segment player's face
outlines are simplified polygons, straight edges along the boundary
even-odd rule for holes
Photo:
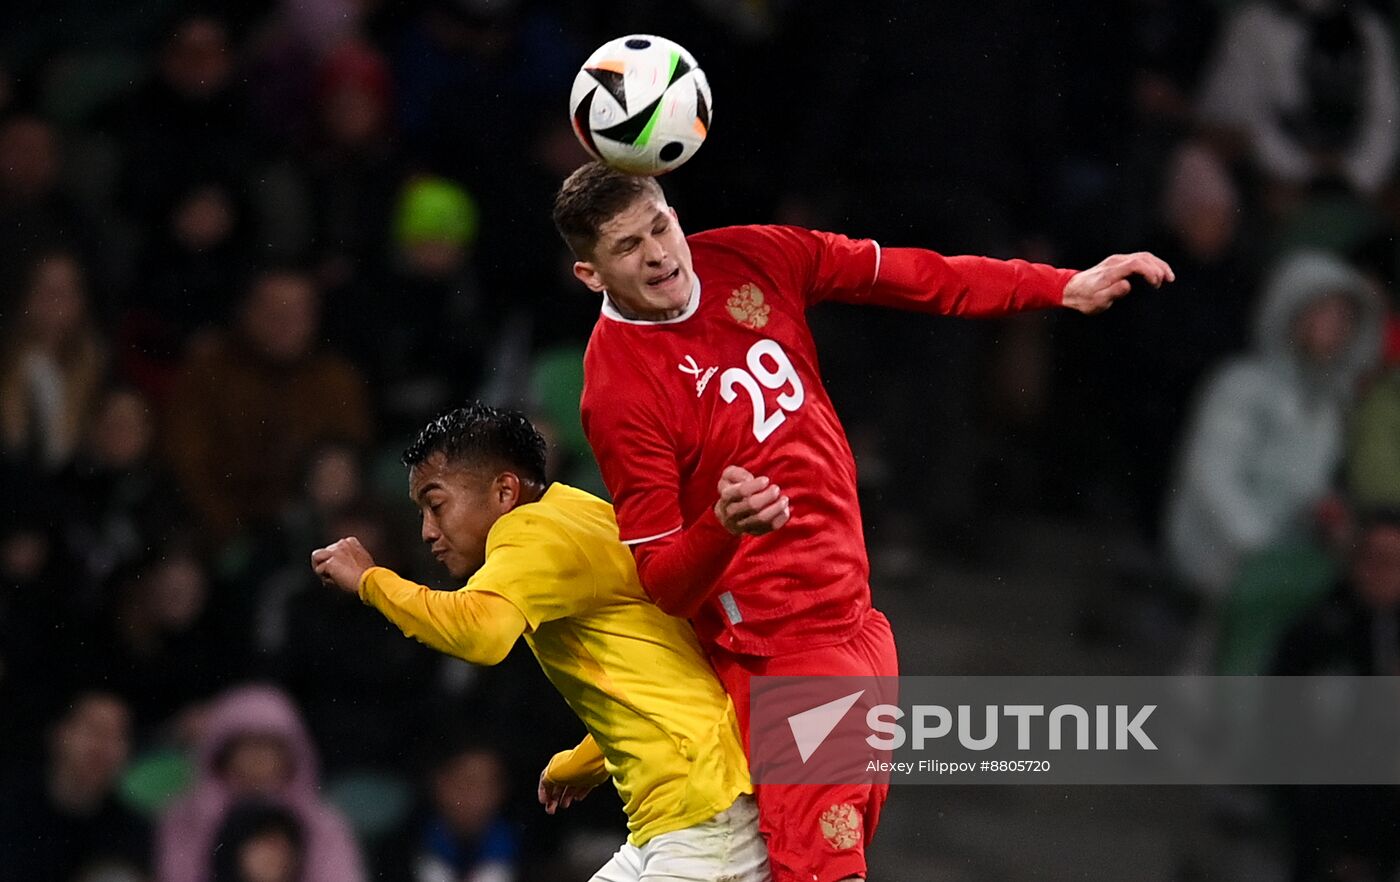
[[[518,481],[513,490],[506,478],[515,476],[507,474],[491,476],[478,469],[472,469],[450,462],[442,453],[435,453],[423,462],[413,467],[410,473],[410,496],[419,507],[422,518],[421,536],[439,562],[457,579],[467,579],[484,564],[487,535],[497,519],[512,508],[518,493]]]
[[[674,210],[659,197],[647,196],[633,202],[631,206],[602,225],[591,260],[575,263],[575,275],[595,293],[605,293],[625,315],[654,320],[673,317],[685,309],[693,291],[693,273],[690,251]]]

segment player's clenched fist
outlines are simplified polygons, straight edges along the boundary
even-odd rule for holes
[[[790,502],[778,485],[772,484],[766,476],[755,476],[739,466],[729,466],[723,471],[718,486],[719,497],[715,509],[719,522],[730,532],[736,534],[762,535],[781,528],[790,519]]]
[[[357,594],[361,578],[366,570],[375,566],[374,560],[356,537],[348,537],[313,552],[311,557],[312,569],[322,581],[348,593]]]

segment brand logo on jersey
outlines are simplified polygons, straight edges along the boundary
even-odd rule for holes
[[[679,370],[696,378],[695,386],[697,398],[701,396],[717,368],[713,366],[702,370],[692,356],[686,355],[684,359],[684,363],[676,365]]]
[[[755,330],[762,329],[768,322],[771,308],[765,301],[763,293],[756,285],[749,283],[733,291],[726,304],[727,312],[740,324]]]

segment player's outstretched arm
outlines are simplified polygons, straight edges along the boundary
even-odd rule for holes
[[[1166,262],[1146,251],[1130,254],[1112,255],[1093,267],[1077,273],[1066,283],[1063,294],[1063,305],[1086,314],[1094,314],[1107,310],[1116,300],[1130,292],[1132,277],[1139,276],[1154,287],[1160,287],[1163,283],[1175,281],[1174,273]]]
[[[527,626],[525,616],[507,599],[481,590],[437,591],[404,579],[388,569],[375,566],[372,558],[357,539],[349,537],[312,553],[312,568],[324,582],[348,593],[355,593],[366,603],[376,608],[405,633],[434,649],[476,664],[493,665],[503,660]]]
[[[554,814],[557,809],[569,807],[573,802],[581,800],[595,787],[603,783],[609,777],[601,750],[592,736],[588,735],[575,748],[555,754],[542,772],[538,785],[537,796],[547,813]]]

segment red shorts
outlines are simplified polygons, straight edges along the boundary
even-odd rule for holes
[[[761,831],[768,846],[774,882],[832,882],[854,876],[866,877],[865,845],[873,836],[889,789],[887,783],[866,784],[796,785],[769,784],[755,787]],[[746,751],[749,744],[749,677],[758,676],[898,676],[898,665],[892,630],[885,616],[873,608],[846,643],[771,657],[737,655],[714,647],[711,659],[723,685],[734,702]]]

